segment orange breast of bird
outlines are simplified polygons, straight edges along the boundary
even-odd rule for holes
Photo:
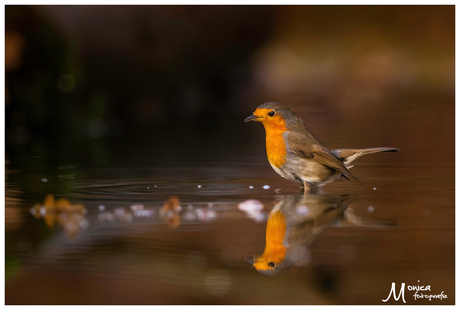
[[[254,265],[258,270],[265,270],[269,269],[268,264],[270,262],[278,263],[284,260],[286,253],[286,248],[283,244],[284,239],[286,234],[286,223],[285,216],[281,211],[276,211],[270,215],[269,219],[267,223],[266,234],[266,245],[264,251],[262,255]]]
[[[279,115],[272,118],[264,120],[263,123],[266,133],[266,144],[267,156],[270,163],[277,168],[281,167],[285,162],[286,151],[286,147],[283,136],[283,133],[287,131],[285,122],[283,118]]]

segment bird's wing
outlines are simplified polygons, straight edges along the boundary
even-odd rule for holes
[[[343,163],[333,154],[323,146],[317,143],[314,138],[307,135],[289,132],[288,140],[289,146],[294,154],[301,156],[308,159],[314,159],[319,163],[325,166],[335,170],[341,172],[343,176],[349,179],[351,178],[356,179],[348,170]]]
[[[308,159],[312,159],[314,157],[313,152],[313,141],[310,140],[308,136],[304,136],[293,132],[289,132],[288,137],[288,143],[293,153],[297,155]]]

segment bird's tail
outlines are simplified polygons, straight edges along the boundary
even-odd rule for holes
[[[333,154],[337,156],[340,160],[342,160],[344,164],[347,168],[352,168],[348,166],[350,165],[349,164],[356,159],[364,155],[383,152],[397,152],[401,149],[397,148],[385,147],[378,147],[376,148],[354,149],[339,149],[332,151]]]
[[[337,226],[344,227],[358,227],[375,228],[379,229],[384,228],[398,227],[398,222],[394,219],[385,219],[387,220],[379,219],[368,219],[357,216],[352,209],[348,208],[343,212],[343,217],[337,224]]]

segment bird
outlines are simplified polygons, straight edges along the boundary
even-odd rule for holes
[[[348,206],[357,199],[357,195],[348,194],[340,195],[322,192],[308,195],[304,193],[299,194],[281,195],[278,202],[270,212],[266,228],[266,242],[263,254],[258,256],[248,257],[245,260],[253,265],[257,271],[265,275],[279,275],[284,273],[292,267],[295,263],[304,258],[308,248],[319,235],[330,226],[341,227],[351,227],[374,228],[378,229],[396,227],[396,221],[391,219],[387,220],[365,219],[357,216]]]
[[[379,147],[359,149],[339,149],[331,151],[324,147],[321,143],[310,131],[302,120],[285,104],[274,102],[267,102],[257,107],[253,114],[243,121],[248,122],[259,122],[263,124],[266,134],[266,149],[268,160],[272,168],[281,176],[293,182],[297,182],[301,184],[305,193],[315,191],[327,184],[341,177],[348,179],[358,179],[348,171],[352,167],[351,163],[356,159],[364,155],[383,152],[398,152],[400,148],[388,147]]]

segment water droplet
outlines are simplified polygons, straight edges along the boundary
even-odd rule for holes
[[[197,216],[200,221],[203,221],[207,219],[206,213],[203,209],[199,208],[200,209],[196,209],[195,212]]]
[[[300,205],[296,207],[296,211],[298,215],[306,215],[309,213],[309,209],[308,206],[302,205]]]
[[[117,216],[123,216],[125,214],[125,210],[122,208],[116,208],[114,211],[114,215]]]
[[[255,222],[261,222],[265,220],[265,215],[263,213],[259,212],[260,213],[257,213],[248,217],[252,218]]]
[[[207,216],[207,220],[212,220],[216,218],[217,217],[217,213],[216,212],[212,210],[208,210],[206,214]]]
[[[143,217],[145,218],[150,217],[154,217],[155,213],[155,211],[153,210],[146,210],[142,209],[140,210],[135,210],[134,212],[134,216],[137,217]]]
[[[130,208],[131,210],[136,211],[144,209],[144,205],[142,204],[134,204],[130,206]]]
[[[80,227],[82,230],[86,230],[89,226],[89,221],[87,219],[83,218],[82,217],[78,223]]]
[[[268,185],[264,185],[263,188],[264,189],[266,190],[270,188],[270,186]]]
[[[48,181],[47,178],[42,178],[41,181],[42,182],[46,183]]]
[[[101,222],[107,221],[109,222],[113,222],[115,219],[112,213],[108,212],[100,212],[98,216],[98,220]]]
[[[104,211],[105,210],[105,206],[103,205],[99,205],[98,208],[99,211]]]
[[[275,192],[277,193],[281,193],[282,191],[282,189],[276,189]]]
[[[175,212],[171,210],[168,210],[165,214],[166,217],[169,218],[173,218],[175,214]]]
[[[368,206],[367,211],[370,213],[374,212],[374,210],[375,210],[373,206]]]
[[[373,188],[373,190],[376,190],[376,188]]]
[[[264,206],[263,205],[260,201],[256,200],[247,200],[238,204],[238,209],[245,212],[248,216],[248,217],[253,219],[257,222],[264,220],[264,216],[261,212]]]
[[[254,187],[253,186],[249,186],[249,189],[253,189]]]
[[[246,212],[260,212],[264,207],[262,203],[260,201],[250,199],[252,200],[247,200],[242,202],[238,204],[238,209],[243,211]]]
[[[203,186],[199,185],[198,184],[197,188],[201,188]]]
[[[191,211],[186,211],[183,216],[184,219],[188,221],[194,220],[196,218],[195,214]]]

